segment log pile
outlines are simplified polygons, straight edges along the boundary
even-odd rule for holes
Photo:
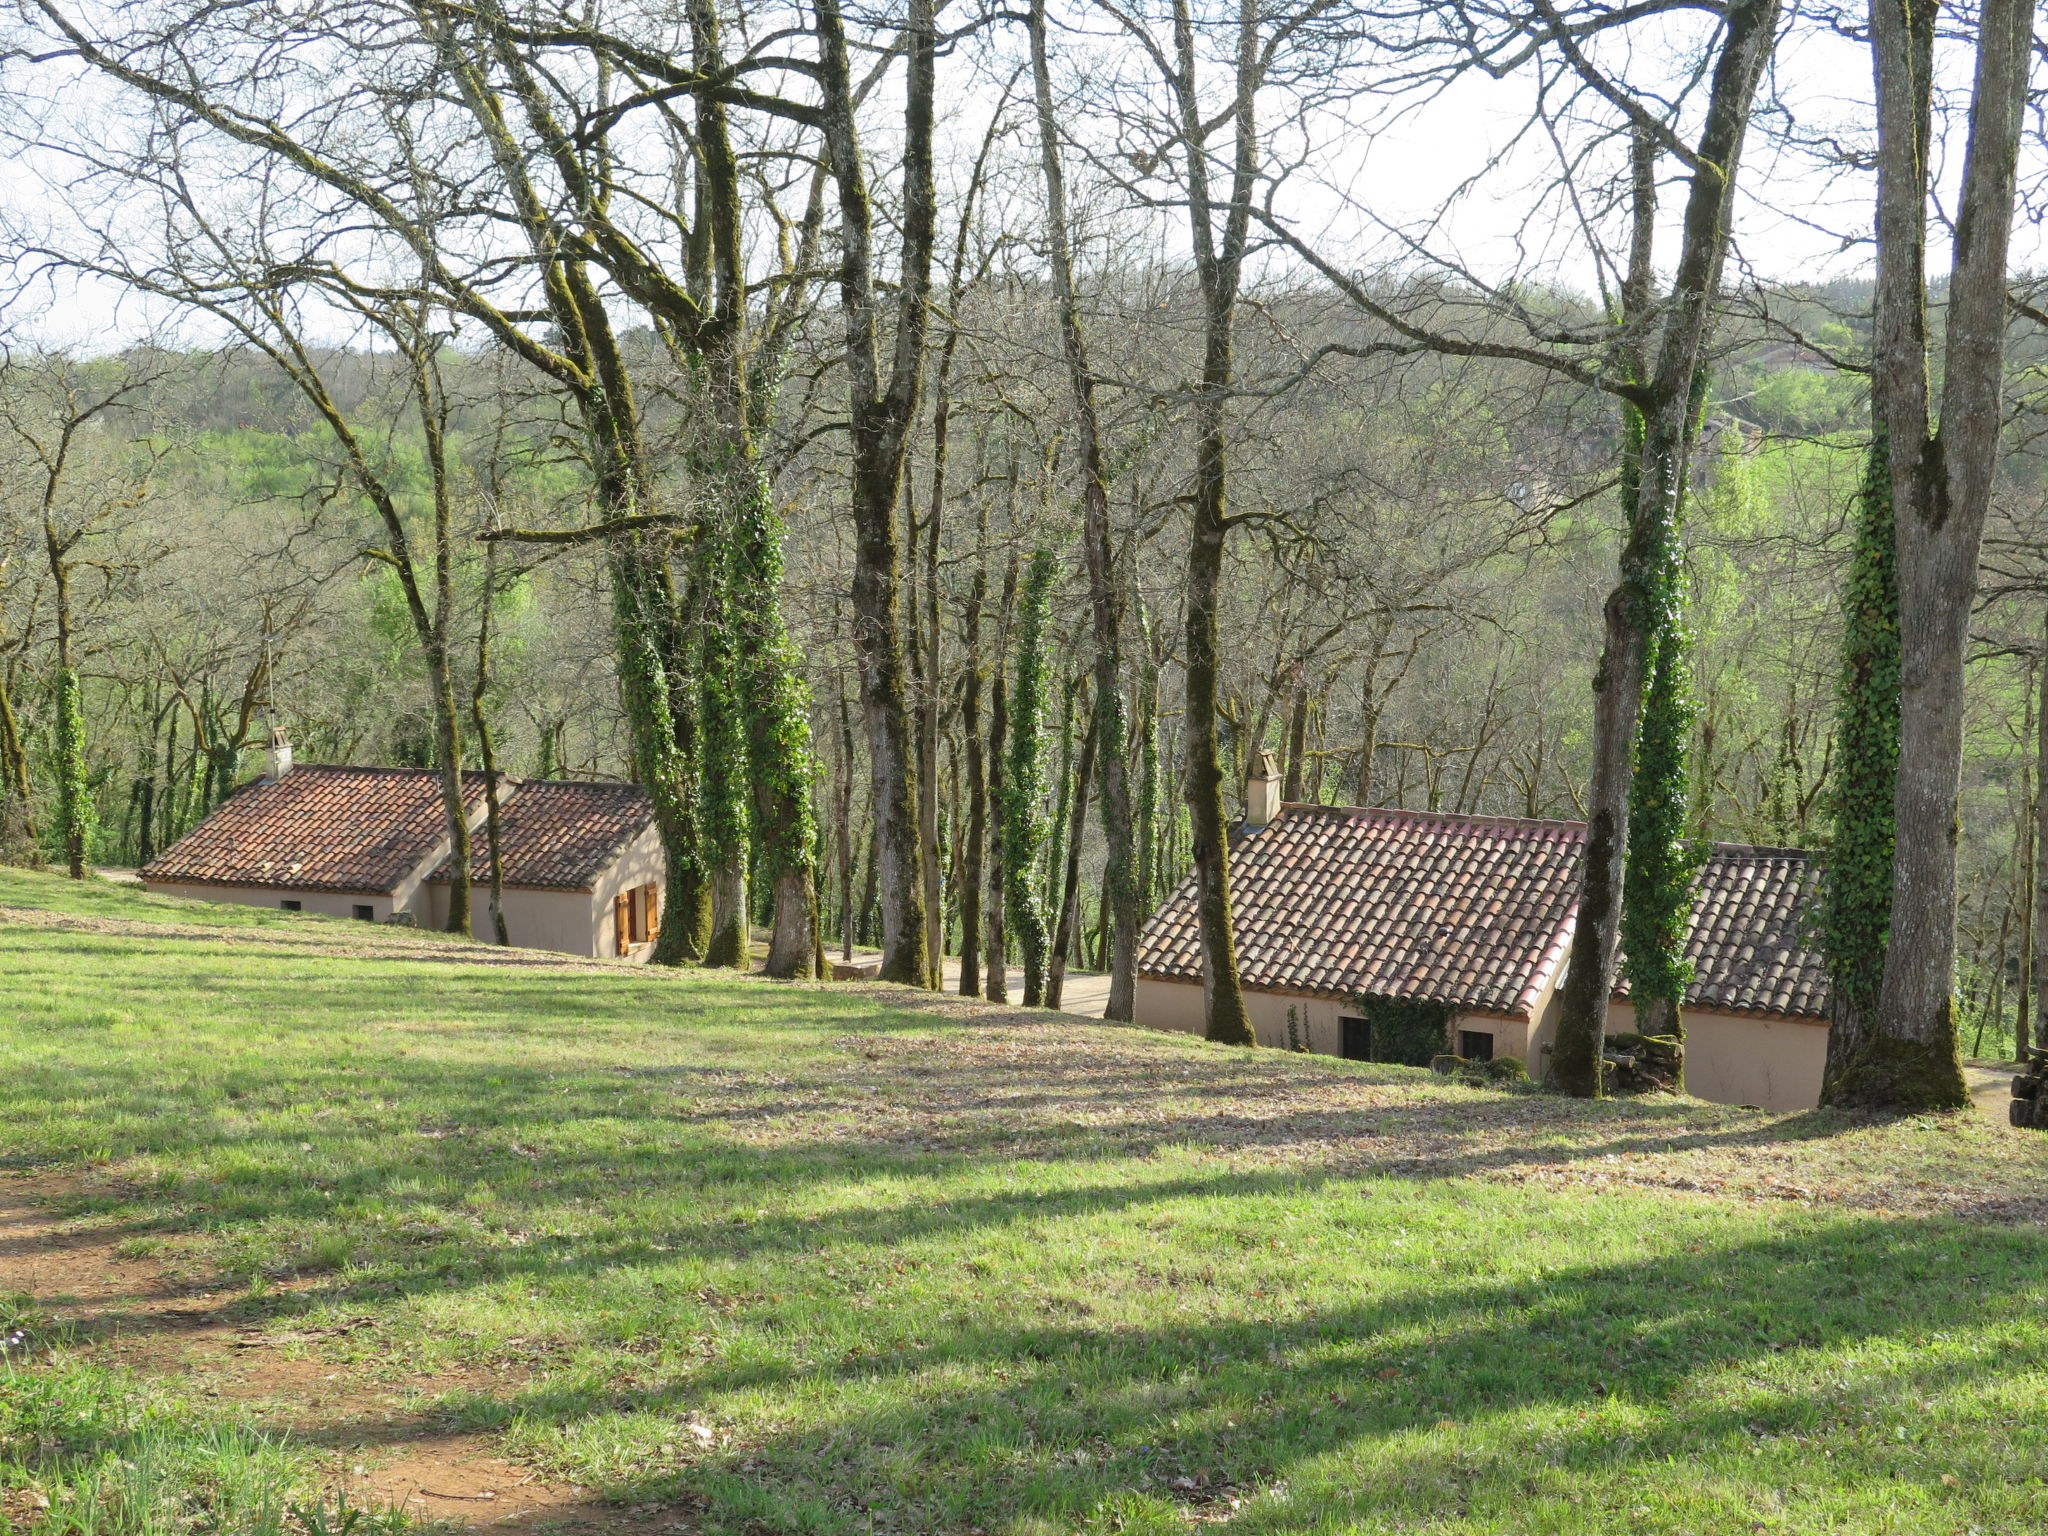
[[[1682,1075],[1684,1043],[1677,1036],[1611,1033],[1606,1036],[1604,1058],[1607,1090],[1619,1094],[1677,1092]]]
[[[2009,1109],[2009,1123],[2014,1127],[2048,1130],[2048,1048],[2030,1047],[2026,1051],[2027,1063],[2025,1070],[2013,1078],[2011,1086],[2012,1100]]]

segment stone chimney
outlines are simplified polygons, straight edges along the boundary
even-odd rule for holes
[[[292,771],[294,760],[293,749],[283,728],[275,726],[271,733],[271,741],[265,755],[266,759],[265,777],[272,782],[280,780]]]
[[[1262,750],[1256,754],[1246,788],[1244,825],[1247,830],[1255,830],[1268,824],[1278,813],[1281,803],[1281,775],[1273,752]]]

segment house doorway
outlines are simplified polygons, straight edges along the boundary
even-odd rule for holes
[[[1340,1033],[1340,1056],[1348,1060],[1369,1061],[1373,1059],[1371,1047],[1372,1043],[1371,1021],[1367,1018],[1354,1016],[1340,1016],[1338,1021]]]

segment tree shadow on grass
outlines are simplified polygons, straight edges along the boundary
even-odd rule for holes
[[[1527,1280],[1480,1278],[1260,1320],[1178,1319],[1133,1327],[1022,1320],[999,1284],[971,1320],[934,1324],[911,1346],[775,1369],[713,1363],[667,1383],[623,1391],[539,1382],[508,1401],[522,1438],[627,1502],[680,1501],[703,1509],[706,1531],[942,1531],[1000,1528],[999,1514],[1041,1514],[1066,1531],[1105,1498],[1124,1493],[1200,1502],[1219,1488],[1265,1495],[1247,1530],[1335,1529],[1330,1519],[1430,1524],[1468,1513],[1520,1530],[1534,1500],[1569,1509],[1645,1478],[1704,1485],[1690,1530],[1749,1530],[1760,1488],[1799,1473],[1816,1505],[1868,1498],[1870,1508],[1924,1505],[1928,1530],[2001,1529],[2028,1495],[2005,1474],[2048,1448],[2048,1426],[2035,1416],[2003,1433],[1930,1444],[1936,1402],[2013,1363],[1992,1349],[1999,1329],[2030,1321],[2026,1291],[1984,1294],[1957,1283],[1966,1276],[2024,1274],[2042,1255],[2033,1236],[1946,1224],[1856,1220],[1688,1254],[1666,1254]],[[684,1408],[716,1416],[727,1399],[760,1403],[765,1396],[802,1409],[771,1416],[782,1428],[704,1455],[674,1428]],[[1577,1530],[1627,1527],[1618,1510],[1581,1509]],[[1721,1492],[1701,1469],[1730,1470]],[[1831,1440],[1839,1465],[1813,1454]]]

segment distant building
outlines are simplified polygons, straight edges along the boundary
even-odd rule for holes
[[[1262,1045],[1287,1046],[1293,1039],[1315,1051],[1360,1059],[1413,1059],[1435,1049],[1472,1057],[1521,1056],[1534,1077],[1546,1076],[1577,909],[1583,824],[1380,809],[1281,804],[1269,763],[1262,763],[1230,862],[1238,957],[1251,1022]],[[1809,936],[1816,872],[1802,850],[1716,845],[1700,875],[1686,951],[1696,970],[1683,1004],[1687,1091],[1709,1100],[1794,1110],[1817,1103],[1825,1060],[1829,995],[1824,965]],[[1174,893],[1145,926],[1137,959],[1136,1019],[1144,1025],[1201,1032],[1204,1016],[1201,955],[1191,880]],[[1609,1006],[1609,1030],[1634,1030],[1634,1015],[1623,988]]]
[[[139,871],[146,888],[167,894],[375,921],[410,921],[425,929],[446,925],[451,844],[437,771],[292,765],[289,748],[279,744],[267,775],[236,792],[198,826]],[[665,865],[648,796],[634,785],[522,779],[500,775],[500,836],[505,916],[512,944],[582,955],[646,959],[657,928]],[[489,872],[483,774],[464,774],[464,796],[471,829],[474,928],[488,937]]]

